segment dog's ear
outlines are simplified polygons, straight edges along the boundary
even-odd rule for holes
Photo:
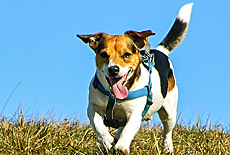
[[[151,30],[147,30],[147,31],[138,32],[134,31],[129,31],[125,32],[126,37],[127,35],[132,41],[133,39],[133,41],[137,47],[137,48],[141,49],[147,44],[147,40],[149,36],[155,35],[156,34],[151,31]]]
[[[108,34],[100,32],[100,33],[93,34],[89,35],[77,35],[77,37],[81,39],[84,43],[89,43],[89,45],[95,52],[96,50],[96,49],[100,41],[108,35]]]

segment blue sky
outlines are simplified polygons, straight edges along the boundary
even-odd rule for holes
[[[169,1],[165,0],[157,1],[105,1],[101,2],[91,1],[42,1],[2,1],[0,7],[0,81],[0,111],[2,116],[9,117],[13,115],[21,105],[25,115],[42,115],[50,111],[58,118],[77,116],[82,120],[87,119],[86,114],[88,90],[88,84],[95,72],[94,53],[90,48],[77,38],[75,34],[90,34],[98,32],[104,32],[114,35],[121,35],[128,30],[133,30],[140,31],[150,29],[157,34],[149,39],[152,49],[160,43],[171,27],[175,19],[180,8],[185,4],[192,2],[194,3],[191,18],[191,22],[185,39],[179,47],[173,51],[170,57],[174,65],[179,91],[178,114],[181,114],[180,118],[186,123],[197,123],[199,112],[204,122],[209,118],[211,124],[220,123],[225,126],[229,125],[230,111],[230,99],[227,98],[230,96],[230,51],[229,36],[230,18],[230,1],[220,1],[196,0],[192,1],[186,0]],[[9,97],[16,86],[20,81],[20,83],[10,98]],[[157,114],[154,117],[155,122],[159,122]],[[4,106],[8,98],[9,98],[5,108]]]

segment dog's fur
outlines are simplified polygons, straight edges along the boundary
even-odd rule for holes
[[[158,113],[164,127],[163,136],[163,144],[167,151],[173,152],[172,133],[176,120],[176,113],[178,97],[178,91],[171,61],[167,57],[172,50],[183,40],[190,20],[190,16],[192,7],[192,3],[182,7],[178,14],[174,24],[167,36],[156,48],[159,51],[153,51],[155,65],[152,69],[151,79],[152,83],[153,105],[151,105],[146,115],[142,118],[141,114],[145,106],[147,98],[146,96],[130,100],[124,100],[127,96],[127,92],[141,89],[147,85],[149,80],[149,73],[144,66],[141,57],[140,50],[146,45],[148,37],[154,35],[151,30],[139,32],[127,31],[123,36],[111,36],[105,33],[98,33],[90,35],[76,35],[85,43],[89,43],[89,45],[96,55],[96,67],[97,65],[96,75],[103,86],[108,92],[111,88],[112,91],[119,100],[118,100],[113,113],[114,118],[118,120],[128,120],[125,126],[119,128],[115,136],[111,136],[103,122],[103,117],[105,113],[108,100],[108,97],[92,86],[93,77],[89,89],[89,103],[87,111],[91,124],[94,129],[98,141],[105,150],[111,149],[113,141],[115,144],[114,149],[125,153],[129,153],[129,146],[135,135],[138,131],[142,120],[149,120],[156,111]]]

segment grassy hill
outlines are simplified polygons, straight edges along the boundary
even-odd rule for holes
[[[18,117],[13,116],[12,118],[8,118],[2,117],[0,121],[0,154],[103,154],[102,149],[95,138],[95,134],[92,128],[85,123],[79,125],[79,121],[66,119],[62,121],[56,121],[51,117],[47,117],[45,116],[37,120],[29,117],[24,118],[21,109]],[[173,131],[174,149],[174,154],[211,154],[230,154],[230,132],[225,129],[221,126],[199,126],[198,122],[197,125],[189,126],[181,124],[177,125]],[[158,154],[164,154],[161,135],[162,131],[160,125],[156,125],[152,127],[147,125],[141,127],[135,138],[131,144],[131,154]],[[113,135],[115,131],[111,129],[110,131]]]

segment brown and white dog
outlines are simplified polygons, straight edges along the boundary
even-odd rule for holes
[[[129,153],[129,146],[135,135],[138,131],[142,120],[149,120],[156,111],[158,113],[164,127],[163,136],[163,144],[167,151],[172,152],[173,150],[172,135],[172,129],[174,128],[176,120],[178,95],[178,87],[177,87],[172,64],[168,57],[170,53],[183,39],[187,30],[190,19],[191,12],[193,3],[191,3],[182,7],[179,12],[173,26],[163,41],[157,46],[156,50],[149,51],[154,55],[154,61],[155,65],[152,69],[151,77],[152,85],[152,101],[153,103],[143,118],[141,117],[146,104],[147,96],[143,96],[132,100],[125,100],[131,90],[132,91],[139,90],[148,85],[149,79],[149,73],[141,58],[142,56],[140,51],[147,43],[148,37],[154,35],[151,30],[139,32],[131,31],[127,31],[123,36],[112,36],[105,33],[98,33],[90,35],[76,35],[85,43],[89,43],[89,45],[96,55],[96,76],[105,90],[112,92],[114,96],[118,99],[113,111],[113,118],[117,120],[128,120],[125,126],[118,129],[115,137],[111,136],[103,121],[103,117],[106,113],[106,109],[109,97],[93,86],[94,76],[89,87],[89,103],[87,113],[92,126],[96,134],[97,139],[101,145],[106,150],[110,150],[114,144],[114,149],[125,153]]]

